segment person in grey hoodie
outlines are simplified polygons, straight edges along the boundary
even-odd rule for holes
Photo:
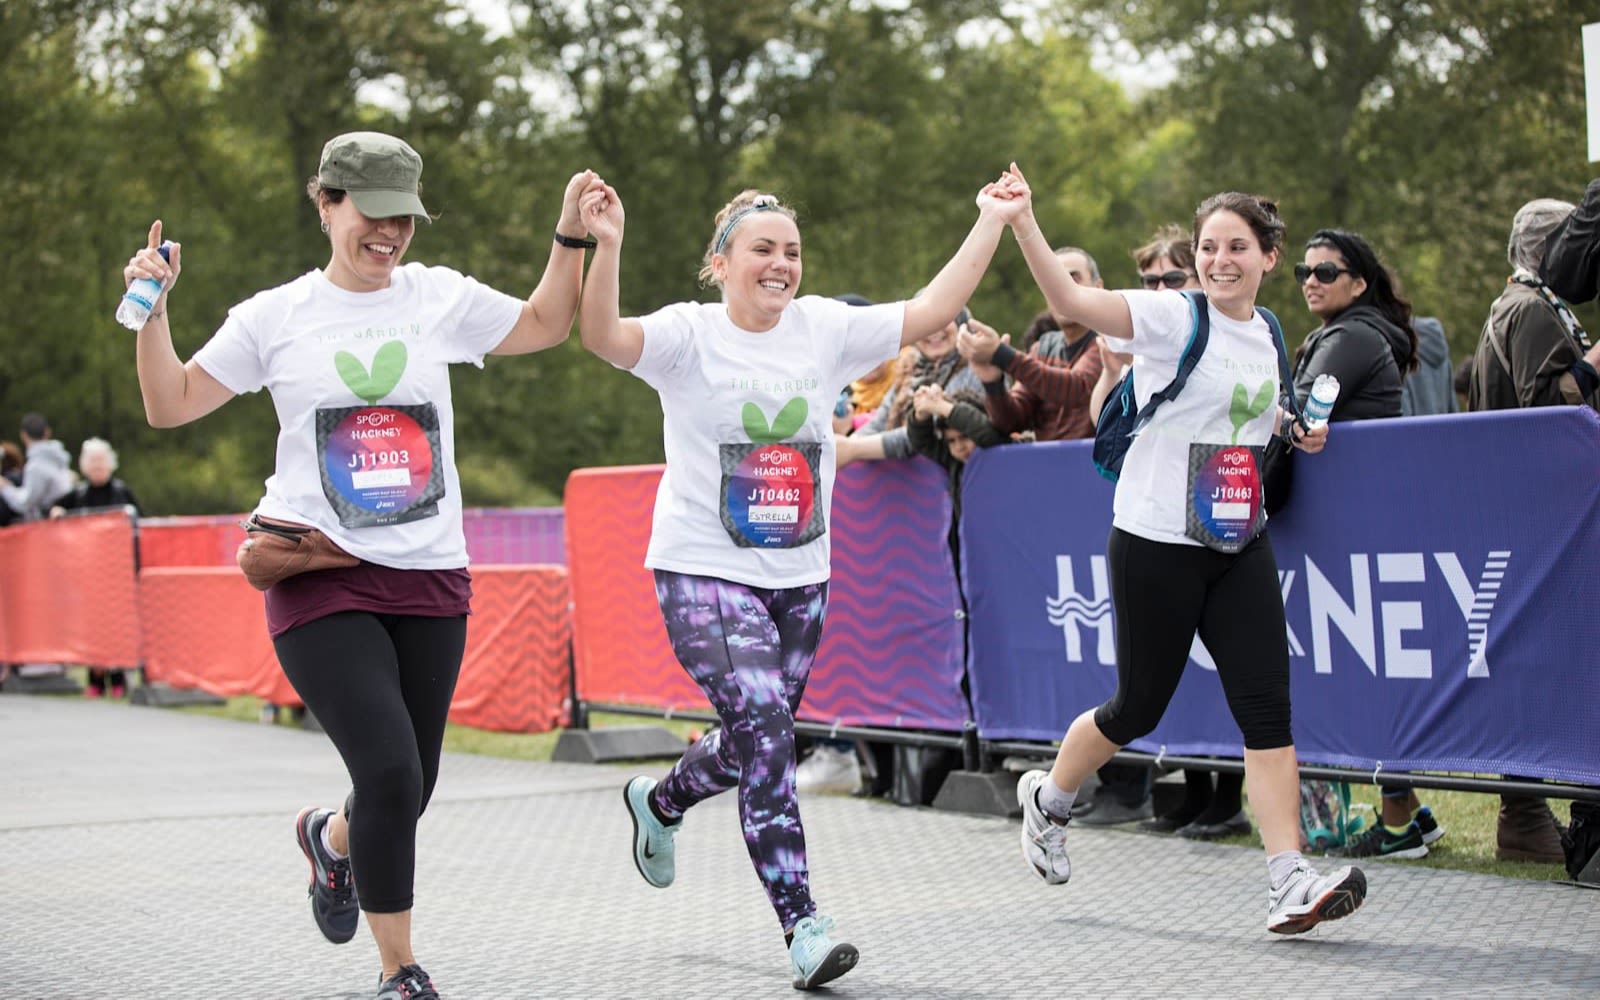
[[[21,419],[20,434],[25,453],[21,484],[0,483],[0,498],[22,521],[37,520],[45,516],[55,501],[69,492],[74,484],[70,456],[60,442],[52,438],[48,421],[39,413],[28,413]]]
[[[1439,319],[1431,317],[1414,317],[1412,326],[1417,336],[1418,369],[1402,382],[1402,415],[1409,416],[1453,413],[1459,411],[1454,387],[1454,370],[1451,362],[1446,334]]]

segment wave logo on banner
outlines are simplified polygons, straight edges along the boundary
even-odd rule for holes
[[[1438,636],[1441,628],[1428,629],[1422,601],[1374,599],[1374,564],[1378,585],[1425,584],[1429,579],[1426,553],[1351,553],[1348,598],[1308,554],[1304,559],[1314,672],[1332,673],[1332,633],[1337,629],[1373,677],[1379,675],[1379,635],[1382,639],[1383,676],[1393,678],[1432,678],[1435,657],[1432,648],[1406,646],[1406,633],[1423,632]],[[1083,629],[1092,629],[1096,639],[1096,658],[1101,665],[1115,665],[1115,643],[1105,556],[1088,556],[1088,594],[1079,589],[1071,555],[1056,555],[1057,595],[1045,600],[1049,623],[1063,630],[1066,661],[1083,663]],[[1467,678],[1488,678],[1487,640],[1490,621],[1511,560],[1511,550],[1490,550],[1482,572],[1475,586],[1456,552],[1432,552],[1433,562],[1467,627]],[[1215,662],[1196,636],[1190,657],[1203,668],[1215,670]],[[1296,570],[1280,570],[1280,585],[1287,612]],[[1292,656],[1303,659],[1307,652],[1290,622],[1286,639]]]
[[[1093,596],[1087,600],[1078,590],[1075,581],[1072,555],[1057,555],[1056,560],[1058,597],[1046,597],[1046,609],[1050,624],[1062,627],[1067,661],[1077,663],[1083,660],[1080,626],[1094,629],[1097,635],[1097,658],[1101,664],[1115,665],[1115,646],[1106,561],[1102,554],[1089,557],[1089,574]]]

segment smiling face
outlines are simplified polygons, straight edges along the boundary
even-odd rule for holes
[[[1304,263],[1313,268],[1324,262],[1332,262],[1340,271],[1330,283],[1324,284],[1312,273],[1301,286],[1308,309],[1326,323],[1350,307],[1367,287],[1366,280],[1349,273],[1349,266],[1344,257],[1336,248],[1328,246],[1317,246],[1306,249]]]
[[[958,325],[953,321],[939,331],[917,342],[914,347],[927,360],[936,360],[945,356],[957,348]]]
[[[711,266],[713,277],[722,285],[730,317],[739,328],[759,332],[771,329],[797,293],[802,275],[801,244],[797,224],[781,212],[764,211],[751,214],[737,224],[723,253],[712,255]]]
[[[388,287],[393,270],[402,260],[414,233],[415,220],[411,215],[377,219],[363,215],[348,196],[336,203],[323,200],[319,214],[327,224],[332,254],[326,273],[329,280],[342,289],[359,292],[372,291]]]
[[[1277,263],[1277,250],[1264,254],[1257,236],[1243,217],[1223,208],[1214,212],[1204,220],[1196,248],[1196,266],[1202,287],[1213,304],[1225,314],[1237,319],[1247,318],[1253,311],[1256,296],[1265,274]]]

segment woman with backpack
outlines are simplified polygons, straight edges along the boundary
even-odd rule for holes
[[[1116,623],[1118,688],[1110,700],[1071,722],[1050,772],[1030,771],[1018,783],[1024,858],[1048,884],[1064,884],[1071,872],[1064,836],[1080,783],[1123,746],[1155,729],[1179,683],[1196,630],[1212,654],[1233,716],[1242,730],[1247,788],[1268,857],[1268,931],[1293,935],[1354,912],[1366,895],[1365,876],[1353,866],[1320,875],[1300,853],[1298,765],[1290,729],[1290,680],[1285,621],[1275,561],[1262,508],[1258,464],[1262,448],[1275,433],[1287,434],[1302,451],[1319,452],[1326,442],[1326,425],[1309,430],[1279,404],[1287,362],[1276,321],[1255,305],[1261,282],[1278,262],[1285,228],[1271,202],[1235,191],[1213,196],[1199,206],[1193,223],[1195,263],[1203,291],[1110,291],[1078,285],[1060,266],[1034,220],[1026,181],[1013,163],[1007,181],[1030,205],[1010,225],[1053,314],[1086,324],[1133,355],[1133,392],[1141,411],[1159,391],[1168,397],[1128,446],[1118,481],[1107,558]],[[1162,389],[1178,380],[1181,395]]]

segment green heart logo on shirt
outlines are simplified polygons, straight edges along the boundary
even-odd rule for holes
[[[756,444],[767,444],[780,442],[792,436],[805,423],[808,413],[808,405],[804,397],[796,397],[787,402],[769,425],[761,408],[754,402],[745,403],[742,412],[744,429],[752,442]]]
[[[404,372],[407,361],[407,349],[402,341],[394,340],[381,345],[374,355],[370,372],[354,354],[341,350],[336,353],[334,359],[337,371],[346,386],[357,396],[369,404],[375,404],[394,389]]]
[[[1264,381],[1253,399],[1249,399],[1247,387],[1241,383],[1236,383],[1230,407],[1230,420],[1234,429],[1231,444],[1237,444],[1238,435],[1246,424],[1264,412],[1272,402],[1273,383],[1269,380]]]

